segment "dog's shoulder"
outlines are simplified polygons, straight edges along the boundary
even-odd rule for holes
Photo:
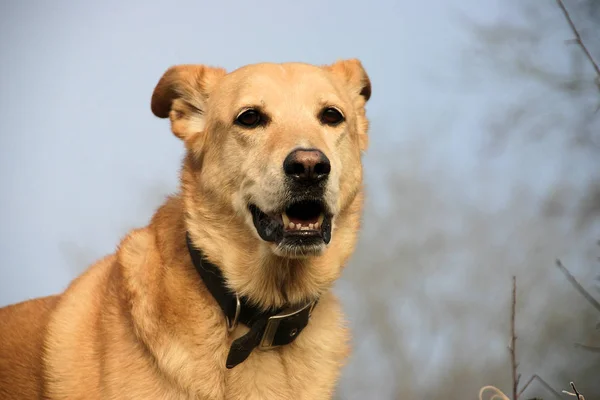
[[[150,228],[142,228],[130,232],[122,241],[116,254],[116,260],[121,270],[124,279],[129,290],[135,290],[135,285],[144,283],[142,281],[149,275],[146,266],[160,264],[160,255],[157,248],[155,235]]]
[[[59,296],[48,296],[11,305],[0,309],[0,398],[14,398],[18,394],[24,398],[38,398],[41,394],[41,358],[44,334],[49,316],[57,303]]]
[[[98,261],[72,282],[61,296],[49,319],[44,339],[44,350],[42,363],[44,367],[45,388],[46,394],[50,395],[62,392],[65,387],[71,388],[74,383],[91,382],[90,390],[98,378],[97,369],[89,367],[98,360],[98,328],[102,309],[107,302],[106,287],[112,268],[115,263],[115,255],[110,255]]]
[[[121,304],[131,297],[130,291],[145,283],[140,278],[145,272],[147,276],[151,275],[146,266],[153,263],[152,256],[155,252],[153,234],[149,228],[133,230],[121,241],[116,252],[103,258],[90,267],[81,275],[72,282],[64,293],[49,323],[49,329],[47,343],[49,349],[57,351],[61,359],[65,351],[81,346],[73,346],[72,343],[84,344],[97,342],[98,329],[100,324],[105,322],[107,309],[121,309]],[[87,351],[94,352],[91,346]]]

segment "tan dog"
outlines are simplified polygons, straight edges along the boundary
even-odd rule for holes
[[[370,81],[358,60],[347,60],[323,67],[298,63],[249,65],[228,74],[222,69],[198,65],[175,66],[167,71],[156,86],[152,99],[152,110],[156,116],[170,119],[173,133],[184,141],[187,151],[181,172],[181,193],[168,199],[145,228],[132,231],[121,243],[117,252],[92,266],[61,295],[28,301],[0,309],[0,399],[331,399],[341,368],[349,353],[348,334],[339,304],[330,290],[355,247],[363,202],[361,155],[368,145],[365,105],[371,94]]]

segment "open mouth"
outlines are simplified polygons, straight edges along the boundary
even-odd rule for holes
[[[306,247],[325,244],[328,244],[331,239],[331,217],[322,201],[314,200],[306,200],[292,203],[279,213],[273,214],[268,214],[259,209],[256,205],[249,205],[249,209],[252,215],[255,227],[259,235],[263,240],[285,246],[298,247]]]
[[[321,203],[313,201],[302,202],[296,203],[287,208],[282,214],[283,225],[286,232],[301,231],[319,231],[323,223],[325,217],[323,208]]]

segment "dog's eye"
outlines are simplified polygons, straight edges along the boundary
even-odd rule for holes
[[[344,117],[341,112],[337,109],[332,107],[326,107],[322,112],[320,118],[321,122],[326,125],[335,126],[339,124],[344,121]]]
[[[253,109],[248,109],[240,114],[236,119],[236,124],[249,128],[253,128],[259,125],[262,119],[261,114],[257,110]]]

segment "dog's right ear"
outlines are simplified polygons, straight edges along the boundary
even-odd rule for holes
[[[154,89],[151,102],[151,110],[157,117],[170,119],[172,132],[181,139],[185,140],[198,133],[203,131],[205,126],[205,114],[207,102],[210,94],[216,84],[226,73],[225,69],[198,65],[178,65],[170,68],[165,72]]]

